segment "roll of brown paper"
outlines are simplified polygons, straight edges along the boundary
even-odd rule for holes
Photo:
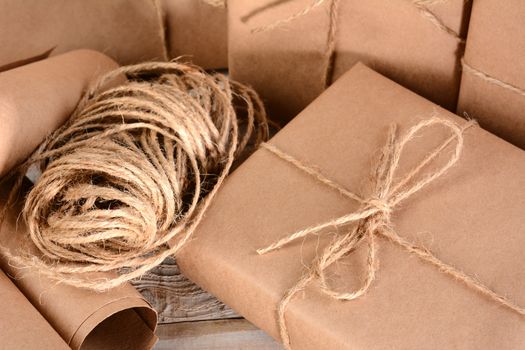
[[[150,349],[155,343],[157,339],[154,333],[156,322],[156,313],[139,293],[130,284],[101,293],[59,284],[40,275],[38,271],[11,264],[3,254],[0,258],[0,268],[14,277],[15,283],[20,290],[60,335],[65,342],[73,349],[92,350],[137,350]],[[0,242],[15,254],[21,246],[24,251],[29,244],[26,240],[27,234],[23,220],[19,220],[20,205],[10,209],[0,231]],[[36,247],[32,246],[31,251],[38,255]],[[93,278],[104,278],[106,275],[98,275]],[[31,328],[26,330],[31,333]]]
[[[0,175],[27,157],[49,133],[65,121],[76,105],[82,93],[92,78],[116,67],[115,63],[107,57],[97,52],[86,50],[79,50],[0,73],[0,159]],[[17,287],[60,335],[72,349],[147,349],[152,347],[156,340],[154,333],[156,322],[156,313],[135,289],[129,285],[103,293],[97,293],[58,284],[43,277],[36,271],[15,266],[2,254],[0,254],[0,267],[12,276]],[[20,207],[9,208],[0,232],[0,243],[15,255],[20,246],[37,254],[36,247],[27,246],[25,228],[22,220],[18,220]],[[9,183],[5,183],[4,189],[9,188]]]
[[[155,0],[137,0],[133,1],[123,0],[70,0],[66,1],[46,0],[0,0],[0,42],[2,46],[0,53],[0,67],[13,62],[34,57],[53,49],[52,55],[77,49],[88,48],[103,52],[121,64],[129,64],[151,59],[162,60],[166,59],[166,51],[162,24],[158,5]]]
[[[73,110],[90,80],[99,75],[117,67],[116,63],[106,56],[97,52],[89,50],[78,50],[0,73],[0,175],[27,157],[49,133],[62,124]]]
[[[0,314],[0,349],[32,350],[35,349],[48,350],[65,350],[70,348],[67,345],[41,315],[31,304],[6,275],[0,269],[0,296],[2,312]]]

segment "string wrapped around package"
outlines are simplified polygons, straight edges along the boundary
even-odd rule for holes
[[[190,238],[218,189],[234,165],[268,137],[268,127],[264,107],[254,91],[219,74],[210,75],[195,67],[177,62],[148,63],[120,68],[102,77],[88,89],[68,122],[49,136],[28,160],[8,176],[22,178],[29,166],[36,163],[43,173],[25,199],[23,217],[28,226],[29,238],[37,247],[42,256],[21,253],[10,257],[12,264],[38,268],[41,273],[63,283],[96,290],[106,290],[138,277],[159,264],[168,256],[176,254]],[[95,272],[121,272],[113,278],[97,278]],[[15,199],[18,189],[15,185],[10,197]]]

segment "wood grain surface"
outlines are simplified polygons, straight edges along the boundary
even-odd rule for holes
[[[234,311],[211,295],[201,289],[182,275],[174,258],[168,258],[164,263],[132,283],[159,313],[159,325],[157,331],[159,340],[153,350],[276,350],[283,349],[278,343],[262,331],[244,319],[240,318]]]
[[[158,311],[160,324],[167,323],[207,320],[223,319],[239,317],[235,312],[208,293],[201,289],[182,275],[174,259],[169,257],[164,263],[151,271],[139,279],[132,282],[137,289],[151,304]]]

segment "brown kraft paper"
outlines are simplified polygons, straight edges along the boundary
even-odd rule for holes
[[[72,349],[92,350],[105,349],[139,350],[152,348],[157,339],[154,333],[156,325],[156,313],[142,296],[129,284],[116,288],[104,293],[99,293],[89,290],[62,285],[39,274],[37,270],[11,264],[5,256],[0,255],[0,267],[13,277],[17,286],[27,298],[56,330]],[[25,250],[27,233],[23,220],[19,219],[19,206],[9,210],[0,232],[0,242],[14,254],[21,248]],[[31,251],[38,254],[36,247],[32,246]],[[105,275],[94,275],[93,278],[103,278]]]
[[[457,111],[460,115],[465,113],[478,120],[483,127],[501,137],[520,147],[525,149],[525,63],[523,59],[525,52],[525,35],[523,19],[525,15],[525,3],[518,0],[505,1],[486,0],[473,2],[467,43]]]
[[[0,112],[1,126],[0,135],[2,153],[0,159],[1,173],[5,174],[10,168],[25,159],[47,134],[64,122],[73,110],[89,82],[98,75],[116,67],[114,62],[102,54],[87,50],[79,50],[0,73]],[[156,339],[153,333],[156,321],[156,314],[138,292],[129,285],[104,293],[97,293],[65,286],[40,276],[38,272],[11,266],[5,257],[0,257],[0,265],[4,271],[14,277],[16,285],[52,326],[73,349],[138,349],[151,348]],[[0,243],[15,252],[22,244],[27,235],[21,219],[16,226],[18,211],[14,207],[9,212],[0,232]],[[9,183],[4,189],[9,188]]]
[[[177,58],[182,56],[182,59],[189,61],[206,69],[223,69],[228,67],[227,46],[227,15],[226,8],[222,6],[216,6],[209,4],[202,0],[162,0],[162,6],[164,10],[166,27],[166,38],[168,45],[170,58]]]
[[[335,58],[330,80],[335,80],[357,62],[361,61],[393,80],[450,110],[455,109],[460,78],[459,59],[462,54],[461,40],[456,35],[464,37],[469,4],[463,0],[439,1],[396,0],[392,1],[376,0],[347,0],[339,2],[335,23],[336,29],[334,40]],[[252,33],[252,29],[272,24],[297,13],[313,2],[309,0],[281,2],[269,8],[260,8],[273,1],[263,0],[246,1],[232,0],[228,2],[229,39],[229,64],[232,78],[253,86],[268,104],[271,117],[281,122],[287,122],[323,91],[328,32],[330,24],[330,7],[333,0],[328,0],[307,14],[293,21],[268,31]],[[435,22],[438,21],[456,34],[447,32]]]
[[[77,49],[87,48],[103,52],[121,64],[137,63],[147,60],[166,60],[166,52],[159,6],[154,0],[137,0],[133,1],[121,0],[70,0],[66,1],[46,0],[0,0],[0,24],[0,42],[2,46],[0,53],[0,67],[8,63],[34,57],[53,49],[51,54],[57,54]]]
[[[44,137],[62,124],[70,115],[88,84],[95,77],[117,67],[117,64],[106,56],[92,50],[78,50],[0,73],[0,148],[0,176],[5,174],[9,169],[26,158],[37,147]]]
[[[340,195],[264,149],[260,149],[246,161],[228,178],[187,247],[178,256],[178,262],[184,274],[272,336],[279,339],[276,309],[286,290],[294,286],[319,252],[334,239],[347,232],[345,227],[333,227],[264,255],[258,255],[256,251],[294,232],[358,210],[359,204]],[[475,291],[391,242],[377,236],[379,270],[366,295],[351,301],[338,301],[321,292],[316,279],[290,301],[285,316],[293,350],[360,349],[366,350],[407,349],[519,350],[525,343],[525,323],[523,317]],[[463,152],[457,164],[442,176],[395,208],[391,214],[391,226],[401,237],[427,248],[443,261],[480,280],[491,289],[522,307],[525,303],[525,274],[523,253],[525,224],[525,153],[478,127],[465,130]],[[394,122],[398,127],[398,134],[404,134],[410,127],[435,114],[458,123],[465,123],[462,119],[359,64],[355,66],[278,133],[270,142],[288,154],[319,169],[326,176],[350,191],[367,195],[372,164],[386,141],[388,128]],[[340,291],[358,289],[365,273],[366,251],[366,243],[329,268],[329,282]],[[440,128],[433,128],[414,138],[403,152],[396,179],[406,173],[451,134]],[[425,170],[430,171],[449,159],[452,149],[448,148]]]
[[[0,299],[2,302],[2,311],[0,314],[0,349],[5,350],[32,350],[36,349],[47,350],[65,350],[70,349],[55,331],[17,288],[7,276],[0,269]]]

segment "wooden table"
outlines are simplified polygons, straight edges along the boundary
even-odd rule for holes
[[[228,307],[181,275],[177,265],[174,259],[168,258],[164,263],[151,271],[140,279],[133,282],[135,286],[155,308],[159,314],[159,324],[157,333],[160,338],[154,350],[231,350],[279,350],[283,348],[268,335],[238,315]]]

